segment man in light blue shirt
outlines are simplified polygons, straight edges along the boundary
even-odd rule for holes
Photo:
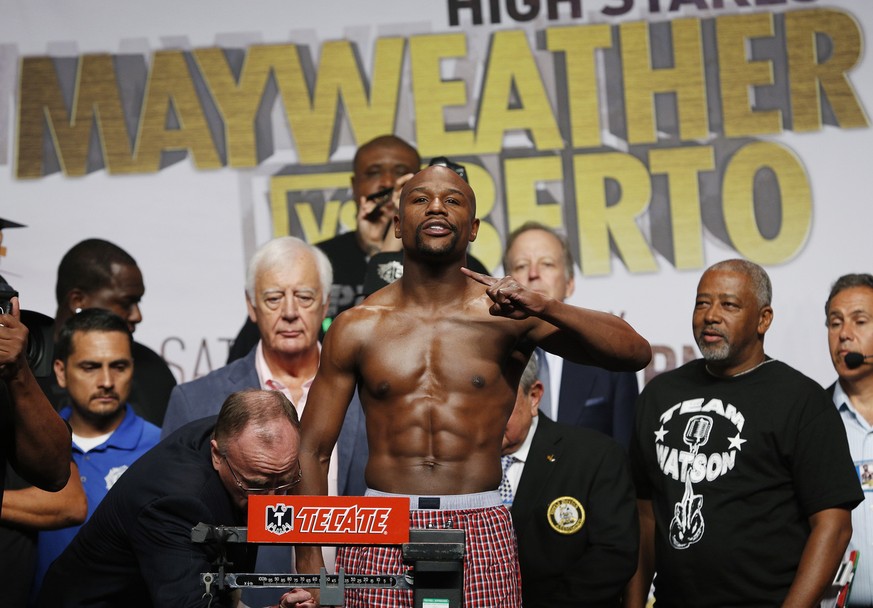
[[[845,426],[851,455],[854,461],[865,500],[852,511],[853,536],[848,551],[858,551],[860,556],[849,598],[849,606],[873,607],[873,357],[868,361],[866,356],[873,355],[873,274],[848,274],[839,278],[832,287],[826,306],[829,353],[839,379],[829,389]]]

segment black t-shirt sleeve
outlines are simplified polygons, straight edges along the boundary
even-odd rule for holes
[[[864,499],[849,450],[844,426],[836,409],[823,391],[815,391],[808,396],[806,402],[802,404],[802,416],[799,422],[792,463],[793,477],[799,503],[807,517],[828,508],[842,507],[852,509]]]

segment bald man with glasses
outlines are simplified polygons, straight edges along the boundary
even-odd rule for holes
[[[298,460],[299,424],[296,410],[281,392],[251,389],[230,394],[216,417],[199,420],[182,427],[131,466],[110,491],[87,524],[48,571],[37,605],[54,608],[81,606],[124,606],[128,608],[145,608],[169,606],[236,607],[239,594],[213,588],[211,597],[205,596],[199,573],[212,571],[216,552],[211,546],[191,543],[191,529],[200,522],[228,526],[245,526],[250,494],[285,494],[301,481],[302,473]],[[255,562],[256,545],[228,545],[227,557],[239,571],[250,571]],[[314,608],[309,592],[294,589],[281,597],[278,590],[273,601],[283,608]]]

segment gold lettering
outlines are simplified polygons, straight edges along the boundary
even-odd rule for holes
[[[544,156],[540,157],[507,159],[504,164],[504,173],[506,185],[506,208],[509,232],[529,221],[537,221],[553,228],[563,227],[561,207],[559,203],[537,204],[537,185],[543,182],[562,180],[563,174],[560,156]]]
[[[375,44],[375,53],[370,88],[369,103],[362,87],[349,92],[343,89],[343,99],[348,112],[352,130],[358,143],[363,143],[383,134],[393,132],[396,120],[396,114],[401,84],[401,78],[405,44],[405,38],[378,38]],[[347,81],[349,77],[340,72],[336,75],[340,83]]]
[[[393,133],[403,56],[404,39],[399,38],[382,38],[376,42],[376,57],[369,100],[352,44],[346,40],[326,42],[322,47],[319,70],[316,80],[313,111],[298,116],[293,128],[302,163],[318,163],[327,162],[331,151],[329,147],[336,125],[334,124],[340,99],[343,101],[356,142],[363,143],[379,135]]]
[[[450,34],[414,36],[410,38],[409,48],[416,121],[416,132],[419,151],[424,157],[440,155],[465,155],[474,149],[474,132],[470,129],[448,130],[445,123],[444,110],[447,106],[465,106],[467,102],[466,83],[462,80],[441,80],[441,64],[443,60],[454,57],[466,58],[466,39],[463,33]]]
[[[333,190],[347,187],[352,173],[338,172],[334,173],[304,174],[300,175],[278,175],[270,177],[270,203],[274,238],[291,234],[288,201],[288,192],[312,190]],[[319,226],[310,204],[297,203],[294,208],[300,220],[304,240],[311,243],[316,243],[336,235],[338,220],[342,219],[344,208],[350,205],[354,207],[353,201],[346,201],[344,205],[339,201],[328,201]],[[346,227],[354,230],[354,225]]]
[[[792,151],[778,144],[769,142],[757,142],[748,144],[736,152],[727,165],[723,180],[722,193],[724,216],[727,231],[733,245],[740,254],[760,264],[776,264],[788,261],[800,250],[808,236],[812,220],[812,198],[807,175],[799,160]],[[781,201],[768,201],[768,205],[781,203],[781,228],[775,237],[768,239],[761,234],[756,220],[754,184],[757,173],[765,168],[772,170],[778,181]]]
[[[143,107],[135,155],[137,170],[141,172],[151,172],[160,170],[161,153],[165,151],[186,150],[190,152],[195,166],[199,169],[214,169],[222,166],[186,64],[184,52],[179,51],[159,51],[154,54]],[[178,121],[178,128],[167,128],[167,119],[172,112]]]
[[[322,47],[319,69],[311,99],[298,49],[295,45],[266,45],[249,47],[238,85],[234,80],[220,49],[207,49],[197,52],[197,58],[225,121],[229,164],[237,167],[256,166],[259,161],[255,138],[255,122],[268,80],[272,73],[282,98],[283,108],[302,164],[328,163],[337,126],[337,111],[342,101],[354,138],[362,143],[381,134],[393,132],[400,85],[404,43],[403,38],[381,38],[376,41],[373,71],[369,96],[352,43],[346,40],[326,42]]]
[[[69,113],[62,97],[52,57],[28,57],[23,59],[21,67],[19,108],[20,108],[16,176],[21,179],[40,177],[44,174],[42,159],[45,123],[48,124],[54,147],[63,172],[68,176],[81,176],[88,172],[88,154],[92,127],[97,127],[104,163],[109,173],[127,173],[133,170],[130,138],[126,129],[112,58],[109,54],[83,55],[78,62],[72,109]]]
[[[625,100],[628,141],[632,144],[655,143],[657,139],[654,111],[654,94],[659,93],[675,93],[680,138],[684,140],[705,139],[708,134],[708,123],[700,25],[699,19],[678,19],[671,22],[673,57],[673,68],[652,68],[648,28],[649,24],[642,22],[625,23],[620,25],[622,63],[624,75]]]
[[[315,243],[331,238],[336,235],[336,227],[339,222],[339,218],[342,201],[334,200],[326,202],[322,217],[322,221],[320,226],[316,218],[310,203],[299,203],[295,204],[295,210],[300,221],[301,226],[306,242]],[[284,236],[285,235],[277,234],[274,227],[274,237]]]
[[[601,145],[600,106],[598,96],[598,83],[594,53],[597,48],[610,48],[612,37],[610,26],[603,24],[587,26],[554,28],[546,29],[547,48],[553,52],[564,52],[566,60],[566,76],[572,144],[573,148],[594,147]]]
[[[501,152],[504,132],[512,130],[528,130],[537,150],[558,149],[563,148],[563,142],[536,64],[534,60],[524,30],[498,32],[493,34],[491,51],[488,62],[478,114],[475,151],[480,154],[495,154]],[[514,89],[517,96],[515,107],[511,107],[511,94]]]
[[[313,112],[310,96],[310,91],[302,67],[297,46],[293,45],[256,46],[250,48],[246,59],[245,70],[240,82],[255,78],[260,74],[265,74],[271,70],[282,99],[286,120],[296,144],[297,153],[301,163],[312,163],[325,162],[329,156],[335,112]]]
[[[860,27],[854,17],[845,12],[829,9],[812,9],[800,11],[790,11],[785,14],[786,43],[788,54],[788,65],[794,130],[799,131],[821,130],[821,95],[825,93],[841,128],[857,128],[870,126],[867,117],[847,76],[847,72],[857,64],[862,48]],[[833,50],[829,58],[819,64],[816,34],[828,35],[833,46]]]
[[[492,176],[486,169],[476,164],[469,163],[465,165],[470,183],[475,185],[475,189],[477,205],[476,215],[481,220],[476,240],[471,244],[470,249],[471,254],[478,258],[490,272],[500,264],[502,257],[502,245],[500,235],[494,226],[487,219],[494,209],[496,202],[495,187]]]
[[[723,16],[716,19],[720,84],[725,136],[738,137],[760,134],[773,134],[781,132],[781,112],[776,109],[764,111],[756,110],[749,104],[753,85],[772,85],[774,81],[772,60],[749,61],[746,40],[754,38],[769,37],[774,35],[772,13],[763,13]]]
[[[295,48],[291,45],[271,46],[255,46],[248,49],[238,84],[229,68],[222,48],[199,49],[194,51],[194,56],[211,95],[223,120],[227,150],[227,165],[234,167],[254,167],[259,163],[255,139],[256,135],[255,122],[273,63],[280,63],[282,54],[292,52]]]
[[[576,186],[576,199],[582,272],[586,275],[608,275],[611,270],[610,237],[611,236],[627,268],[632,272],[645,272],[657,270],[656,262],[646,241],[636,223],[636,219],[647,209],[651,196],[651,181],[646,167],[635,157],[620,153],[600,153],[574,156],[574,171]],[[618,201],[609,206],[606,194],[607,179],[616,180],[621,192]]]
[[[712,171],[716,167],[712,147],[704,146],[651,150],[649,158],[650,170],[652,174],[666,173],[668,181],[674,261],[674,266],[678,269],[702,268],[704,262],[702,243],[702,226],[700,208],[699,174],[704,171]]]

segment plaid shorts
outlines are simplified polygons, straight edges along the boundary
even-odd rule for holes
[[[445,527],[449,519],[452,527],[466,530],[464,566],[464,608],[519,608],[521,604],[521,581],[517,555],[517,545],[509,509],[502,505],[494,507],[458,510],[413,510],[410,514],[410,528]],[[403,564],[400,547],[391,546],[344,546],[337,549],[337,564],[350,574],[404,574],[410,566]],[[345,608],[413,608],[413,592],[405,590],[361,589],[346,589],[345,596]]]

